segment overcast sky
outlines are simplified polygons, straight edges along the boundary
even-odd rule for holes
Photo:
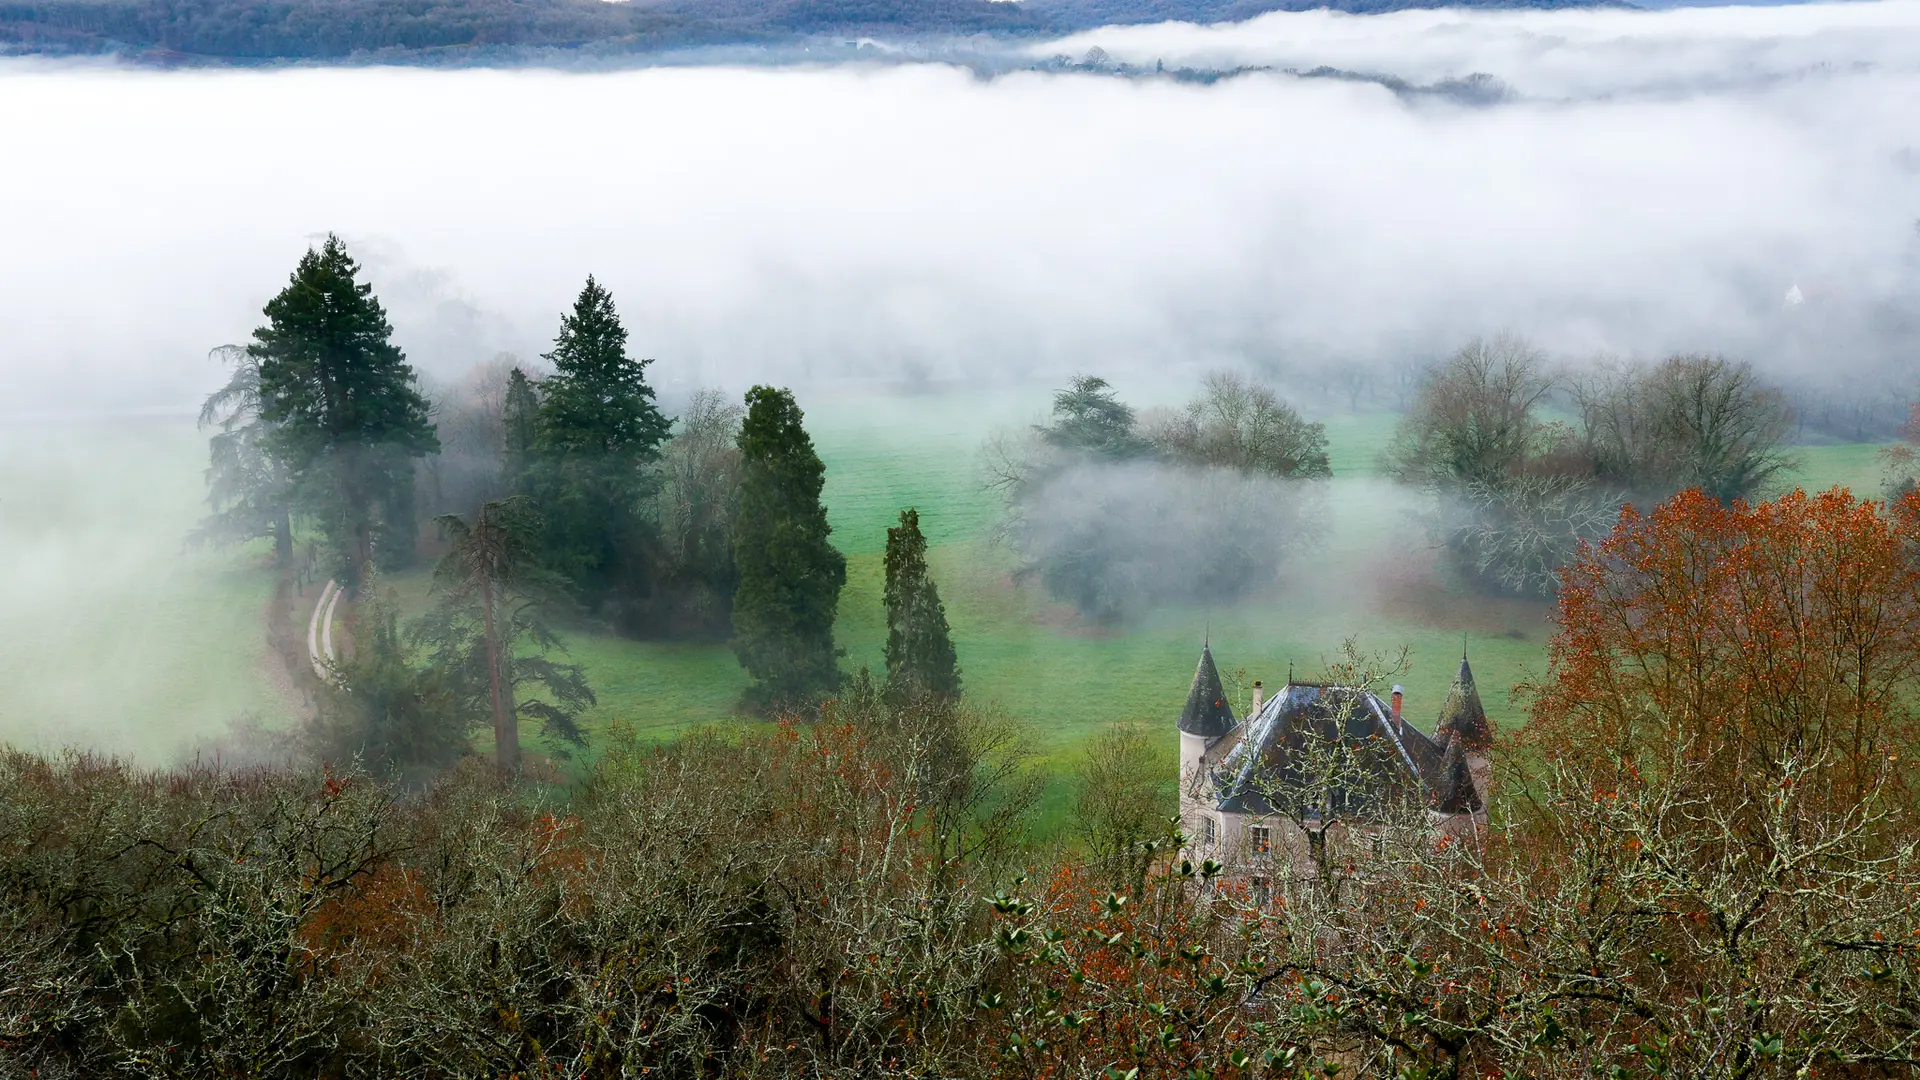
[[[1041,54],[1092,47],[1145,64],[1333,66],[1427,82],[1484,71],[1508,83],[1513,99],[1485,109],[1400,99],[1377,85],[1259,74],[1207,86],[1030,73],[988,81],[939,65],[791,70],[679,69],[602,74],[356,69],[189,73],[0,62],[0,205],[8,208],[0,261],[0,362],[11,375],[9,409],[190,407],[219,377],[205,351],[244,338],[309,241],[332,229],[363,259],[411,354],[429,371],[449,374],[502,350],[538,353],[589,271],[607,284],[662,382],[727,384],[843,375],[1116,373],[1300,356],[1374,358],[1443,351],[1466,334],[1514,328],[1566,350],[1757,349],[1778,338],[1789,285],[1825,302],[1879,302],[1913,288],[1920,168],[1920,1],[1636,12],[1419,12],[1373,17],[1281,13],[1232,28],[1118,27],[1035,48]]]

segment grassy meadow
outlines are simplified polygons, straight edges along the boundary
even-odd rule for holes
[[[873,392],[800,394],[809,429],[827,466],[825,499],[837,544],[849,559],[837,630],[848,670],[881,669],[885,631],[882,598],[884,535],[902,507],[917,507],[930,542],[929,561],[947,608],[969,693],[1029,722],[1043,764],[1062,772],[1087,736],[1119,720],[1171,726],[1184,700],[1202,642],[1208,636],[1241,712],[1255,678],[1272,684],[1317,673],[1349,634],[1366,650],[1407,653],[1408,710],[1417,723],[1430,727],[1466,647],[1490,714],[1499,725],[1521,722],[1511,690],[1541,668],[1551,627],[1546,603],[1484,598],[1456,588],[1437,565],[1411,505],[1379,475],[1377,463],[1397,417],[1382,411],[1325,416],[1335,477],[1326,498],[1328,542],[1292,566],[1282,584],[1231,606],[1161,611],[1118,630],[1086,626],[1036,586],[1015,583],[1012,557],[993,538],[998,498],[981,484],[980,447],[993,430],[1039,419],[1049,401],[1045,387],[894,396]],[[570,652],[586,666],[601,703],[586,719],[590,730],[619,721],[649,738],[666,738],[695,726],[729,721],[745,677],[725,646],[661,645],[578,631],[568,637]],[[1877,446],[1800,447],[1796,484],[1878,488]],[[400,583],[411,604],[421,603],[425,582],[417,575]],[[1065,806],[1066,786],[1055,783],[1048,795],[1050,821]]]
[[[1202,640],[1208,637],[1240,707],[1253,682],[1312,676],[1350,634],[1367,650],[1408,650],[1408,707],[1416,722],[1431,724],[1465,646],[1495,722],[1520,722],[1510,690],[1540,669],[1550,628],[1546,604],[1474,596],[1452,586],[1428,549],[1412,505],[1377,474],[1376,461],[1396,418],[1386,411],[1326,415],[1335,475],[1325,501],[1326,543],[1291,565],[1283,583],[1228,606],[1160,611],[1117,630],[1084,625],[1035,586],[1016,584],[1011,556],[994,541],[997,498],[981,484],[980,445],[993,431],[1035,421],[1048,405],[1048,389],[1038,386],[900,394],[867,387],[802,390],[807,424],[827,465],[825,501],[850,573],[837,630],[849,670],[881,668],[884,532],[904,506],[918,507],[970,694],[1028,722],[1044,764],[1064,769],[1088,735],[1122,719],[1170,726],[1185,696]],[[242,716],[283,724],[300,706],[264,640],[272,580],[261,551],[203,552],[182,543],[201,510],[204,441],[181,420],[20,431],[0,442],[0,612],[0,740],[39,746],[80,743],[160,759],[217,739]],[[571,655],[585,665],[601,702],[586,719],[590,730],[620,722],[653,739],[733,717],[744,677],[726,646],[632,642],[578,627],[566,635]],[[1875,445],[1800,447],[1795,484],[1877,489]],[[425,602],[425,570],[390,580],[411,607]],[[1182,400],[1185,386],[1148,395],[1123,386],[1131,400]],[[1049,801],[1058,809],[1066,789],[1056,783]]]

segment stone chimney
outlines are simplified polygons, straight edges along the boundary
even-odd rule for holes
[[[1255,680],[1252,685],[1252,698],[1248,716],[1252,716],[1260,710],[1265,699],[1262,680]]]

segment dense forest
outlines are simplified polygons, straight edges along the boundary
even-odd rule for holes
[[[560,49],[586,57],[614,57],[714,45],[776,45],[857,34],[951,36],[980,34],[1038,36],[1112,23],[1236,20],[1269,11],[1328,7],[1360,13],[1429,5],[1399,0],[1038,0],[1010,4],[991,0],[657,0],[640,3],[610,3],[596,0],[6,0],[0,3],[0,53],[77,54],[117,53],[162,63],[372,59],[433,63],[509,61]],[[1474,7],[1588,7],[1594,0],[1476,0]]]

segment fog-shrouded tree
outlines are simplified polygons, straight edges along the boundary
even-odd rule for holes
[[[739,518],[734,531],[734,554],[738,577],[733,616],[733,651],[753,679],[745,703],[758,712],[807,710],[842,683],[832,632],[839,595],[846,579],[845,557],[828,542],[831,531],[821,499],[825,468],[802,424],[803,414],[790,391],[757,385],[745,394],[746,411],[738,437],[742,474]]]
[[[1916,447],[1920,447],[1920,402],[1910,406],[1908,419],[1899,431],[1900,441],[1882,449],[1879,456],[1883,467],[1883,491],[1888,500],[1897,500],[1920,487],[1920,454],[1916,454]]]
[[[436,514],[450,512],[466,515],[476,512],[480,505],[506,495],[505,415],[506,397],[516,361],[512,354],[503,353],[472,368],[458,381],[428,384],[432,415],[440,445],[438,452],[426,458],[424,471],[430,491],[423,502]]]
[[[208,497],[211,513],[193,534],[200,541],[236,543],[271,536],[277,565],[289,567],[292,557],[293,478],[284,460],[270,451],[269,429],[261,415],[259,361],[242,346],[221,346],[211,354],[233,368],[227,383],[207,397],[199,413],[199,427],[216,429],[209,440]]]
[[[1268,388],[1232,371],[1215,371],[1203,377],[1202,392],[1180,413],[1154,426],[1147,436],[1164,458],[1184,464],[1227,468],[1285,478],[1324,479],[1331,477],[1324,424],[1308,422]]]
[[[1217,603],[1256,593],[1273,582],[1289,555],[1318,536],[1317,491],[1297,481],[1324,475],[1324,435],[1260,389],[1233,378],[1216,381],[1185,416],[1140,421],[1102,379],[1083,375],[1055,396],[1052,422],[1018,436],[997,438],[986,446],[988,485],[1000,491],[1007,510],[1000,532],[1023,560],[1018,577],[1038,580],[1055,599],[1072,605],[1082,617],[1114,624],[1141,610],[1172,604]]]
[[[555,371],[539,383],[536,459],[528,487],[543,520],[543,556],[554,569],[568,577],[591,607],[600,607],[611,599],[625,606],[646,595],[649,587],[646,551],[650,543],[641,506],[653,479],[649,470],[670,432],[670,421],[659,410],[645,372],[651,361],[628,356],[627,335],[608,291],[590,276],[545,358]],[[515,416],[524,403],[524,388],[513,383]]]
[[[494,731],[496,763],[503,775],[516,775],[521,763],[518,725],[522,715],[541,720],[545,736],[579,745],[585,741],[575,717],[595,700],[580,666],[555,662],[549,656],[560,644],[538,615],[541,605],[557,599],[564,586],[539,564],[535,548],[540,524],[527,498],[519,496],[484,504],[470,522],[454,514],[437,519],[452,543],[435,570],[435,584],[441,593],[439,605],[421,624],[415,636],[430,647],[433,664],[468,715],[486,715]],[[549,698],[522,698],[521,685],[544,685]],[[522,641],[532,644],[532,653],[522,651]]]
[[[1038,430],[1045,442],[1066,451],[1107,460],[1120,460],[1142,456],[1151,452],[1151,444],[1136,431],[1136,415],[1132,408],[1119,400],[1115,391],[1105,379],[1089,375],[1075,375],[1067,388],[1054,395],[1051,422]]]
[[[517,364],[507,374],[507,381],[502,400],[502,428],[503,481],[508,490],[518,490],[523,486],[538,444],[540,403],[537,386]]]
[[[1491,338],[1475,338],[1430,372],[1400,423],[1388,453],[1388,466],[1401,481],[1425,488],[1481,483],[1499,483],[1522,468],[1539,448],[1543,425],[1536,411],[1555,385],[1545,353],[1529,341],[1503,333]]]
[[[738,578],[734,557],[734,534],[740,503],[741,459],[737,438],[745,410],[715,389],[697,390],[680,410],[674,432],[656,466],[657,490],[653,503],[658,533],[660,563],[657,588],[661,613],[657,621],[668,634],[723,639],[730,636],[732,605]]]
[[[246,351],[258,364],[260,418],[268,426],[265,447],[292,475],[297,500],[323,528],[337,571],[352,585],[378,553],[389,563],[405,562],[413,552],[413,481],[415,460],[437,449],[438,443],[415,372],[391,340],[392,329],[382,308],[338,237],[329,235],[320,247],[308,249],[287,286],[264,307],[267,323],[256,330]]]
[[[1692,354],[1669,357],[1651,372],[1655,430],[1673,458],[1673,486],[1680,490],[1695,488],[1725,503],[1762,494],[1767,484],[1794,462],[1781,448],[1794,423],[1784,394],[1761,383],[1750,365],[1718,356]]]
[[[885,577],[884,594],[888,632],[884,650],[888,692],[898,697],[958,698],[961,690],[959,667],[943,603],[928,572],[926,557],[927,543],[920,529],[918,509],[902,510],[899,526],[888,529],[884,565]]]
[[[1761,382],[1749,364],[1709,355],[1675,355],[1652,367],[1603,361],[1572,381],[1573,397],[1580,413],[1585,453],[1595,479],[1629,496],[1654,500],[1694,487],[1723,502],[1756,497],[1793,461],[1782,447],[1793,426],[1793,415],[1784,393]]]

